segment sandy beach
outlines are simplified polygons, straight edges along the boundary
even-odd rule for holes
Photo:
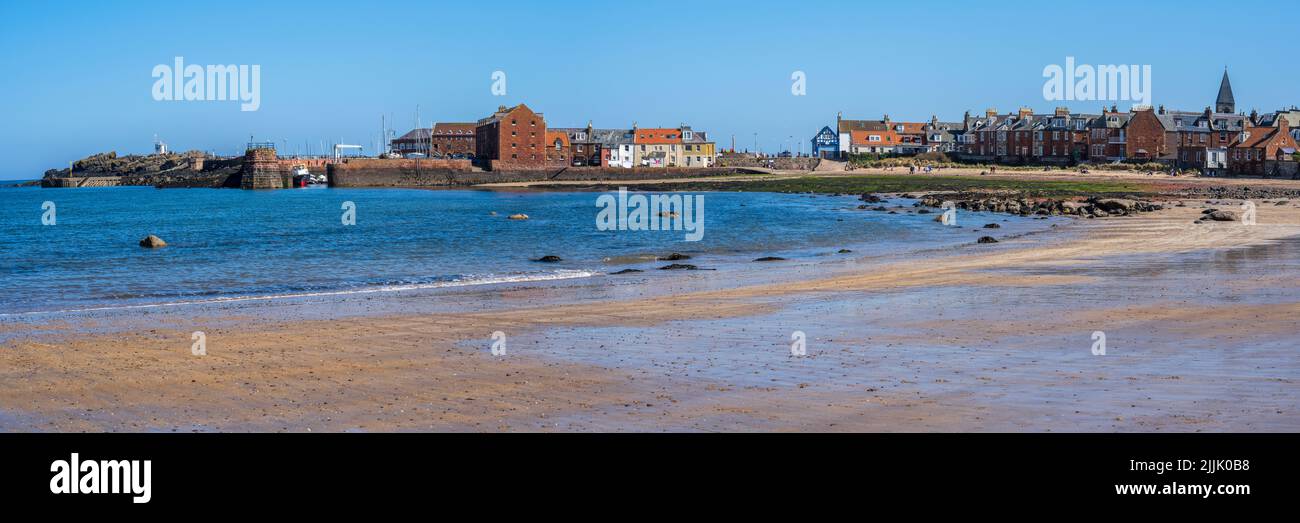
[[[1257,225],[1226,222],[1192,223],[1206,207],[1230,208],[1238,203],[1185,200],[1185,206],[1135,216],[1093,220],[1075,219],[1049,232],[899,259],[854,259],[801,267],[772,266],[770,278],[721,286],[704,272],[682,276],[664,290],[648,275],[610,290],[605,281],[554,287],[528,286],[469,292],[432,314],[410,306],[421,297],[372,297],[389,305],[382,312],[325,318],[296,312],[301,303],[265,304],[138,317],[134,315],[1,325],[8,339],[0,349],[0,429],[12,431],[1271,431],[1300,431],[1300,355],[1293,350],[1300,327],[1300,289],[1295,271],[1300,255],[1300,203],[1259,202]],[[191,354],[191,331],[206,332],[206,356]],[[806,335],[807,356],[790,356],[793,333]],[[1107,338],[1107,355],[1093,355],[1093,334],[1101,330]],[[507,335],[506,355],[492,355],[493,332]]]

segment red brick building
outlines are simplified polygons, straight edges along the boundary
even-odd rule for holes
[[[1125,157],[1136,160],[1153,160],[1174,155],[1174,149],[1167,144],[1167,135],[1165,126],[1153,108],[1134,110],[1126,128],[1127,141]]]
[[[1096,162],[1119,161],[1127,159],[1127,125],[1133,114],[1119,112],[1116,106],[1112,105],[1108,111],[1103,108],[1102,116],[1094,120],[1090,127],[1089,142],[1089,159]]]
[[[553,167],[565,167],[569,165],[571,154],[572,143],[568,133],[563,130],[547,130],[545,133],[546,144],[545,155],[547,164]]]
[[[1251,127],[1241,133],[1238,140],[1230,147],[1228,156],[1229,168],[1234,174],[1265,175],[1271,174],[1269,166],[1281,162],[1295,161],[1293,156],[1298,150],[1296,139],[1290,134],[1289,123],[1285,117],[1280,117],[1276,127]]]
[[[542,113],[535,113],[523,103],[513,107],[500,106],[496,113],[477,122],[475,136],[476,160],[491,171],[500,168],[531,169],[546,168],[546,125]]]

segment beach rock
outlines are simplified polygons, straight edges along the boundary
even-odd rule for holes
[[[860,196],[859,200],[869,203],[877,203],[885,201],[877,195],[868,193]]]
[[[938,215],[933,218],[933,221],[942,223],[944,219],[943,215]]]
[[[1072,201],[1061,202],[1061,212],[1065,214],[1083,214],[1089,206],[1085,203]]]
[[[754,261],[757,262],[782,261],[785,261],[785,259],[780,257],[769,256],[767,257],[763,257],[755,259]]]
[[[689,264],[671,264],[659,268],[659,270],[698,270],[697,266]]]
[[[1000,225],[996,223],[990,223],[983,225],[983,228],[988,229],[996,229],[1000,228]]]
[[[691,256],[678,253],[672,253],[666,256],[656,257],[656,260],[665,261],[674,261],[690,259]]]
[[[1137,203],[1133,200],[1110,198],[1098,199],[1093,204],[1109,213],[1118,213],[1131,211],[1135,209]]]
[[[872,208],[871,209],[871,210],[876,211],[887,211],[888,209],[884,206],[877,206]]]
[[[528,220],[530,216],[520,213],[516,213],[518,214],[513,214],[508,217],[508,219],[513,220]]]
[[[932,212],[927,209],[920,209],[916,211],[918,215],[919,214],[930,214],[930,212]]]
[[[535,260],[533,260],[539,262],[552,263],[564,261],[559,256],[551,255],[547,255],[542,257]]]
[[[839,254],[843,254],[852,253],[853,251],[849,249],[839,249],[841,250],[837,251]]]
[[[167,243],[160,238],[154,235],[148,235],[147,237],[139,241],[139,246],[147,248],[159,248],[167,246]]]
[[[611,275],[618,275],[636,273],[644,272],[639,269],[627,268],[629,269],[625,269],[611,273]]]
[[[981,236],[976,242],[980,244],[985,244],[998,243],[998,240],[990,236]]]
[[[1237,212],[1225,210],[1216,210],[1205,215],[1205,218],[1214,221],[1237,221],[1241,219]]]

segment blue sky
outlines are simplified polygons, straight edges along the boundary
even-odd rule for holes
[[[288,144],[287,151],[339,140],[368,146],[378,139],[382,115],[392,115],[400,134],[414,126],[417,103],[422,121],[473,121],[501,105],[524,102],[546,115],[548,125],[613,127],[693,125],[724,147],[753,148],[755,132],[762,150],[776,151],[793,138],[804,142],[842,110],[846,118],[952,119],[993,106],[1003,113],[1023,105],[1047,112],[1059,103],[1043,100],[1043,68],[1072,56],[1081,64],[1151,64],[1154,103],[1196,111],[1212,103],[1224,65],[1229,66],[1239,110],[1269,110],[1300,103],[1300,68],[1295,65],[1300,42],[1294,33],[1269,27],[1273,17],[1293,14],[1277,2],[1124,1],[1058,2],[735,1],[661,2],[512,1],[334,2],[6,2],[0,3],[0,118],[0,179],[38,178],[43,171],[95,152],[113,150],[121,154],[150,152],[155,133],[177,150],[197,149],[236,154],[249,137]],[[235,102],[162,102],[152,99],[152,68],[178,56],[190,64],[258,64],[261,68],[261,110],[243,113]],[[492,96],[491,74],[498,69],[507,73],[507,96]],[[807,96],[791,95],[792,72],[806,73]],[[1095,112],[1102,102],[1074,102],[1072,108]]]

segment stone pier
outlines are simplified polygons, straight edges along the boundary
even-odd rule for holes
[[[273,144],[262,144],[252,143],[246,151],[241,176],[240,188],[245,189],[278,189],[290,187],[291,182],[286,181],[287,174],[278,158]]]

